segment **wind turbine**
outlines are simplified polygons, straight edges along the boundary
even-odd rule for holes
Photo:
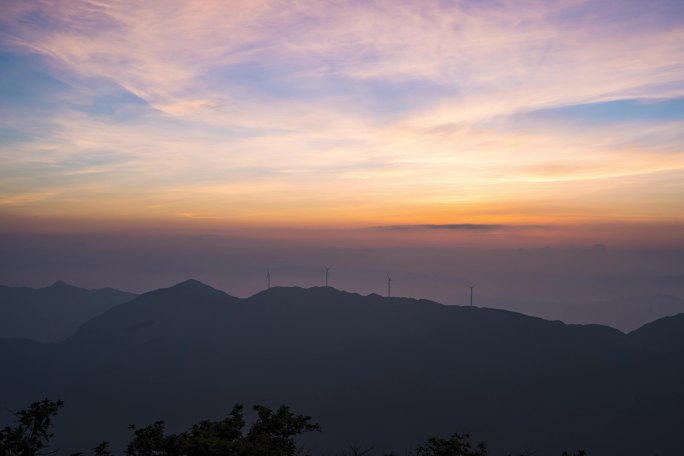
[[[267,268],[266,276],[267,284],[267,289],[270,289],[271,285],[271,275],[270,270],[271,269]]]
[[[392,280],[388,273],[387,275],[387,297],[391,297],[391,284]]]
[[[468,285],[468,286],[470,289],[470,306],[474,305],[473,304],[473,291],[476,285]]]
[[[329,277],[329,272],[331,268],[325,266],[325,285],[326,289],[328,287]]]

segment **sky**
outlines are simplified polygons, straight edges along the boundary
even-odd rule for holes
[[[134,235],[138,233],[186,236],[214,235],[291,245],[326,246],[528,248],[605,245],[626,249],[684,249],[684,3],[678,0],[288,1],[271,0],[181,1],[0,1],[0,232],[4,236]]]

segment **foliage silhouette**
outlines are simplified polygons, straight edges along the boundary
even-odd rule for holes
[[[446,439],[433,437],[416,449],[416,456],[487,456],[486,446],[482,443],[473,447],[469,441],[471,435],[467,434],[460,435],[455,432],[450,438]]]
[[[165,435],[165,425],[162,420],[142,428],[131,427],[134,431],[134,435],[125,452],[126,456],[211,456],[216,455],[245,456],[294,456],[297,452],[296,437],[306,432],[320,431],[319,425],[311,422],[308,416],[293,414],[285,405],[275,411],[263,406],[255,406],[258,416],[257,420],[246,433],[242,432],[245,425],[242,405],[235,405],[229,416],[219,421],[203,420],[193,426],[189,431],[179,434]]]
[[[110,450],[109,449],[109,443],[107,442],[103,442],[93,449],[94,453],[94,456],[112,456],[112,454]]]
[[[14,414],[16,418],[17,425],[13,428],[8,426],[0,431],[0,456],[31,456],[50,453],[41,453],[48,445],[54,434],[49,432],[52,424],[52,419],[63,405],[61,400],[53,401],[46,398],[41,401],[32,403],[29,407]]]
[[[109,448],[109,442],[103,442],[94,448],[93,447],[93,452],[94,456],[113,456],[113,455]],[[75,452],[77,453],[73,453],[69,456],[83,456],[83,452]]]
[[[305,453],[297,446],[296,437],[307,432],[320,431],[320,425],[311,422],[311,417],[292,413],[288,407],[282,406],[275,411],[265,406],[254,406],[258,418],[245,433],[244,406],[236,404],[228,416],[220,420],[203,420],[195,424],[186,432],[166,435],[165,421],[158,421],[141,428],[131,425],[133,436],[124,452],[126,456],[293,456]],[[42,453],[53,436],[50,430],[52,419],[63,405],[63,400],[53,401],[46,398],[15,414],[17,423],[15,427],[6,427],[0,431],[0,456],[35,456],[51,454],[55,452]],[[488,452],[483,442],[473,446],[470,442],[470,435],[454,433],[450,438],[432,437],[416,448],[414,456],[487,456]],[[342,451],[341,456],[370,456],[373,447],[361,448],[352,446],[348,452]],[[95,456],[112,456],[108,442],[103,442],[92,450]],[[563,456],[588,456],[583,450],[576,453],[563,452]],[[70,456],[83,456],[80,452]]]

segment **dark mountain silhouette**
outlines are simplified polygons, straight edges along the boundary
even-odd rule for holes
[[[663,347],[667,347],[669,352],[684,355],[684,331],[681,330],[684,328],[684,314],[677,315],[663,318],[654,322],[647,324],[637,330],[633,331],[629,336],[637,342],[641,346],[650,348],[656,351],[660,351]]]
[[[480,304],[489,307],[509,310],[539,317],[550,320],[558,320],[572,324],[600,324],[613,327],[625,332],[633,331],[645,324],[663,317],[684,313],[684,299],[673,296],[661,295],[623,297],[606,300],[579,303],[546,301],[525,301],[483,297],[479,297]]]
[[[23,338],[47,342],[63,340],[86,321],[112,307],[132,299],[137,295],[109,288],[90,290],[79,288],[59,281],[48,287],[37,289],[25,287],[14,287],[0,286],[0,338]]]
[[[2,404],[16,409],[44,395],[67,401],[56,427],[56,445],[68,450],[93,447],[103,439],[119,445],[129,438],[129,423],[145,424],[164,417],[171,431],[181,430],[201,418],[221,418],[235,402],[273,406],[286,404],[320,422],[323,433],[306,437],[313,450],[339,449],[352,443],[371,444],[384,451],[410,449],[429,436],[468,432],[491,445],[494,455],[528,450],[550,455],[571,448],[583,448],[596,455],[682,454],[684,445],[676,431],[682,422],[684,373],[682,352],[683,316],[656,321],[628,335],[608,327],[596,325],[568,325],[502,310],[441,305],[432,301],[351,294],[331,288],[273,288],[246,299],[235,298],[195,281],[188,281],[173,287],[144,294],[88,321],[63,343],[39,344],[26,341],[0,341],[0,354],[10,376],[2,376]]]

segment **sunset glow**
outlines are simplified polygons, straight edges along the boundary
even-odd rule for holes
[[[1,20],[0,218],[5,230],[70,231],[153,226],[186,230],[267,230],[274,228],[357,230],[351,237],[381,229],[390,236],[440,239],[468,231],[444,228],[420,229],[425,225],[498,225],[488,232],[493,244],[575,238],[591,244],[611,236],[626,244],[668,245],[683,245],[684,183],[684,3],[677,1],[337,1],[197,1],[193,2],[81,1],[3,1]],[[509,241],[497,240],[506,225]]]

